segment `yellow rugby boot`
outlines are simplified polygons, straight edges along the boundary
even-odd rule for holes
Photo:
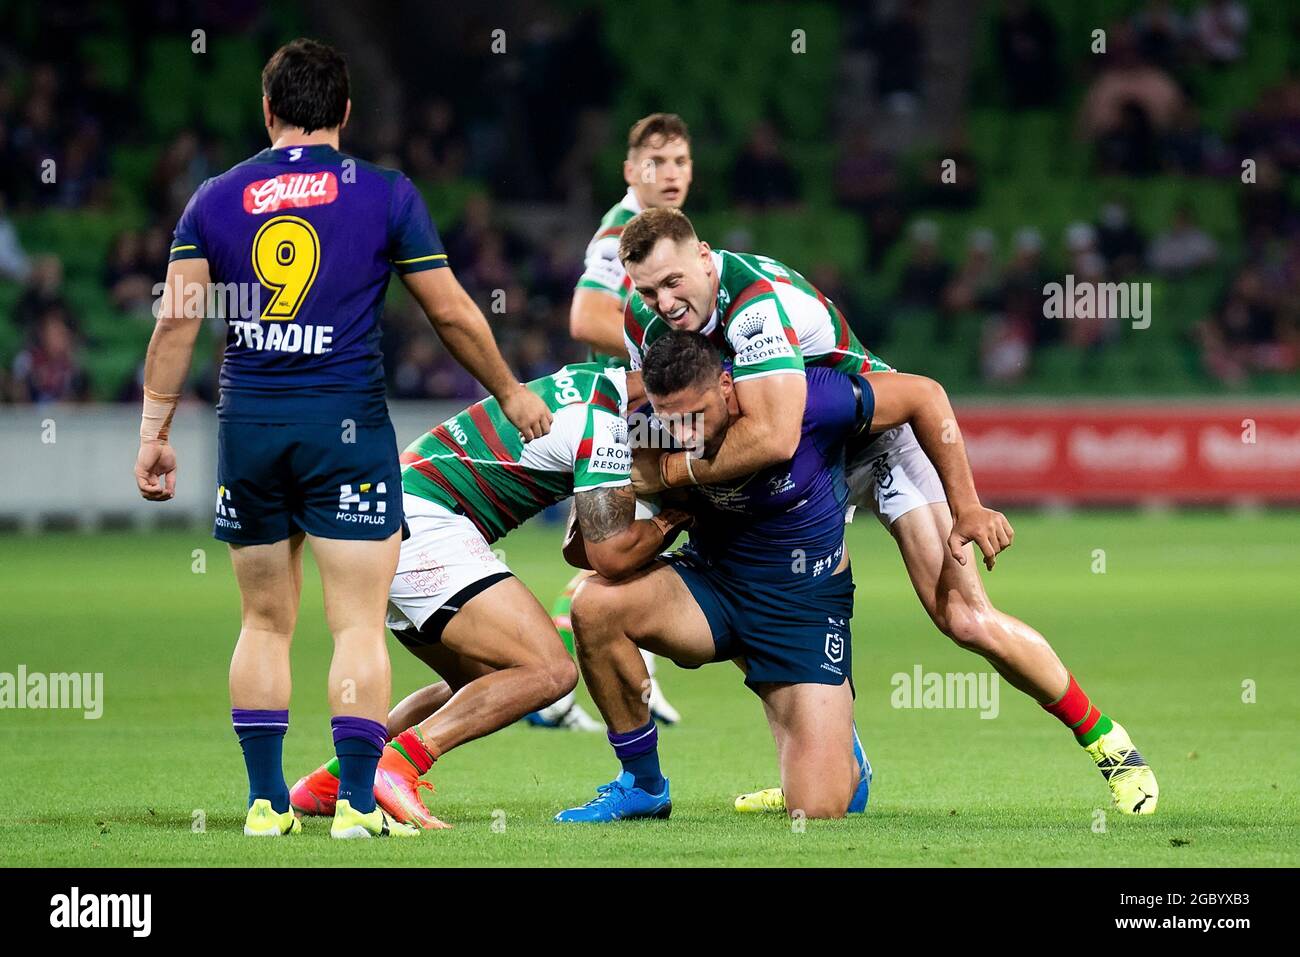
[[[1159,791],[1155,775],[1133,743],[1125,729],[1112,719],[1112,729],[1084,748],[1101,772],[1112,794],[1114,805],[1120,812],[1127,814],[1153,814],[1157,807]]]
[[[338,799],[331,828],[331,837],[337,839],[357,839],[387,837],[419,837],[420,830],[395,820],[378,804],[373,811],[367,814],[354,810],[347,799]]]
[[[264,837],[274,837],[300,833],[302,829],[301,823],[291,809],[282,813],[275,811],[268,799],[256,799],[248,810],[244,827],[245,836]]]
[[[754,792],[743,794],[737,797],[734,802],[734,809],[740,813],[784,813],[786,809],[785,799],[783,791],[780,787],[771,787]]]

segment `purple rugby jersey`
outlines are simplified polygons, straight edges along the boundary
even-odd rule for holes
[[[337,422],[345,416],[365,424],[386,420],[380,321],[391,270],[403,274],[448,265],[443,246],[421,197],[405,175],[345,155],[326,145],[267,149],[203,184],[194,194],[176,226],[170,259],[202,258],[208,261],[212,283],[236,283],[260,296],[252,315],[229,316],[218,413],[226,420],[269,422]],[[227,301],[254,302],[250,293]]]
[[[823,368],[806,369],[807,397],[800,442],[793,458],[741,479],[693,488],[690,508],[697,514],[687,549],[705,563],[751,580],[773,581],[792,588],[812,587],[833,573],[842,553],[848,492],[844,477],[846,441],[869,426],[874,412],[874,395],[866,379]]]

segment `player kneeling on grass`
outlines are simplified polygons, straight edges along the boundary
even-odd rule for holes
[[[591,364],[573,364],[527,385],[553,412],[551,431],[527,444],[493,398],[479,402],[420,437],[401,456],[404,512],[412,535],[402,546],[397,571],[390,590],[388,624],[398,639],[445,680],[411,694],[389,713],[387,727],[391,740],[382,753],[375,779],[375,799],[397,820],[430,829],[446,826],[426,810],[418,791],[433,787],[421,779],[437,759],[457,746],[492,733],[572,692],[578,673],[546,610],[491,549],[493,543],[547,507],[574,495],[579,523],[596,570],[614,579],[654,559],[672,530],[689,519],[681,512],[665,511],[651,519],[635,520],[630,475],[632,457],[624,415],[628,404],[626,372]],[[293,807],[302,814],[329,814],[339,782],[333,761],[300,780],[291,791]]]
[[[672,808],[668,780],[660,773],[656,729],[642,694],[647,677],[639,650],[645,648],[689,668],[733,658],[746,673],[746,683],[762,700],[776,745],[787,809],[813,818],[836,818],[866,808],[871,772],[854,729],[850,623],[854,588],[844,541],[846,442],[866,430],[911,423],[953,495],[974,496],[970,470],[947,396],[933,380],[894,373],[848,375],[825,368],[791,373],[808,379],[800,442],[788,460],[745,478],[690,489],[688,509],[695,517],[688,545],[622,582],[600,573],[582,584],[571,606],[579,659],[588,688],[608,725],[610,741],[624,771],[585,805],[560,812],[558,822],[601,822],[640,817],[667,817]],[[708,339],[697,333],[671,330],[651,346],[643,359],[644,386],[655,410],[677,440],[711,458],[739,413],[732,377]],[[1009,543],[1010,527],[1000,513],[972,506],[953,533],[949,546],[956,550],[975,539],[990,557]]]
[[[619,256],[637,293],[628,300],[624,327],[632,370],[640,368],[640,355],[669,328],[706,332],[734,362],[739,415],[717,455],[688,469],[684,453],[665,453],[660,467],[635,470],[636,491],[651,494],[676,486],[736,479],[782,462],[799,437],[803,383],[787,373],[818,365],[852,373],[892,371],[889,365],[861,345],[840,309],[791,267],[769,257],[718,250],[701,241],[680,209],[647,209],[626,223],[619,238]],[[974,563],[945,548],[955,518],[968,503],[947,497],[935,468],[906,426],[857,437],[847,451],[846,477],[852,505],[872,509],[894,538],[915,593],[939,630],[965,649],[981,654],[1010,685],[1031,697],[1070,731],[1104,776],[1116,808],[1125,814],[1152,814],[1160,797],[1156,778],[1124,728],[1098,709],[1038,630],[993,605]],[[737,811],[786,810],[780,788],[768,788],[736,799]]]

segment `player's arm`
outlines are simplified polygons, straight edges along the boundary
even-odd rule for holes
[[[1001,513],[984,507],[979,500],[961,432],[945,389],[936,381],[925,377],[894,372],[868,373],[865,378],[874,393],[874,414],[870,426],[873,431],[883,431],[909,422],[920,445],[939,473],[953,517],[953,528],[948,540],[949,552],[961,565],[966,563],[965,544],[974,541],[983,553],[986,566],[992,570],[998,553],[1011,545],[1015,535],[1011,525]]]
[[[423,310],[448,351],[468,371],[498,400],[504,413],[527,442],[549,433],[552,416],[544,401],[517,380],[502,357],[485,317],[448,267],[404,273],[402,279]]]
[[[730,426],[727,435],[713,459],[690,459],[691,484],[706,484],[742,477],[793,457],[800,441],[807,390],[806,378],[801,374],[783,374],[737,381],[735,386],[740,415]],[[687,452],[666,455],[669,461],[661,463],[670,488],[682,485],[678,469],[685,469]]]
[[[571,504],[566,524],[565,535],[562,547],[562,554],[566,562],[573,567],[592,571],[590,562],[586,555],[585,544],[578,525],[576,498]]]
[[[571,304],[569,322],[571,335],[575,340],[585,343],[597,352],[624,358],[627,354],[623,332],[623,309],[620,297],[615,293],[592,287],[580,286],[575,290]]]
[[[628,355],[623,336],[625,270],[618,256],[619,231],[611,229],[598,234],[587,249],[583,273],[578,282],[570,307],[570,332],[573,338],[585,343],[597,352],[620,357]]]
[[[690,514],[677,509],[665,509],[650,519],[635,519],[636,497],[631,485],[583,490],[575,495],[575,511],[577,518],[577,535],[572,537],[572,544],[566,541],[566,559],[579,567],[590,568],[607,579],[614,580],[626,577],[653,560],[664,548],[667,541],[692,520]],[[575,563],[569,556],[579,557],[579,545],[587,564]]]
[[[168,440],[171,421],[180,398],[190,366],[195,341],[204,317],[177,314],[177,306],[190,300],[182,293],[196,283],[206,290],[210,277],[208,261],[204,258],[180,258],[169,263],[164,291],[159,301],[159,312],[145,360],[144,395],[139,449],[134,470],[138,488],[145,500],[164,501],[174,498],[177,466],[175,455]]]
[[[690,452],[667,453],[661,458],[658,484],[651,477],[644,491],[654,491],[656,486],[670,488],[725,481],[748,475],[792,458],[800,443],[807,392],[803,355],[784,309],[776,295],[770,292],[753,299],[733,314],[724,333],[734,351],[733,376],[740,415],[731,425],[721,447],[712,459],[694,458]]]

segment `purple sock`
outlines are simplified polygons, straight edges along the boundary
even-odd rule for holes
[[[373,720],[351,716],[335,716],[331,721],[336,752],[339,762],[339,800],[348,800],[352,808],[362,813],[369,813],[375,809],[374,781],[377,765],[388,736],[385,725]]]
[[[657,752],[657,727],[653,718],[645,725],[632,731],[622,733],[608,732],[608,739],[622,765],[624,771],[633,775],[635,786],[652,794],[660,794],[663,788],[663,780]]]
[[[239,739],[245,760],[249,782],[248,806],[258,799],[268,799],[275,811],[283,813],[289,810],[289,793],[282,772],[282,746],[288,723],[288,710],[260,710],[231,708],[232,725]]]

